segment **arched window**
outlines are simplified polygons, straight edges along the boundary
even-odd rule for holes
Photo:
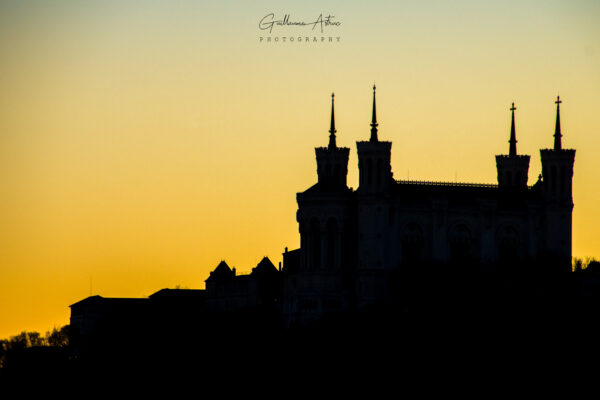
[[[310,226],[310,245],[311,258],[310,268],[319,268],[321,260],[321,248],[320,225],[318,219],[312,218]]]
[[[471,261],[471,251],[472,239],[471,232],[465,224],[458,224],[452,228],[449,235],[450,249],[450,258],[453,263],[463,263]]]
[[[564,165],[562,165],[560,171],[560,192],[563,193],[565,192],[565,184],[566,178],[565,180],[566,174],[566,170]]]
[[[506,176],[506,181],[507,181],[506,183],[507,185],[512,186],[512,175],[510,171],[507,171]]]
[[[368,159],[367,162],[367,183],[369,186],[373,183],[372,182],[373,164],[371,159]]]
[[[555,165],[554,164],[551,168],[551,188],[552,192],[556,192],[556,186],[557,174],[557,170]]]
[[[381,184],[382,176],[382,159],[380,158],[378,159],[377,160],[377,168],[376,172],[377,176],[376,178],[377,182],[377,186]]]
[[[327,223],[327,268],[332,269],[336,268],[336,255],[337,233],[337,223],[334,218],[330,218]]]
[[[505,263],[509,263],[514,261],[517,259],[518,253],[519,236],[517,230],[510,226],[505,226],[499,230],[498,235],[498,254],[500,262]]]
[[[409,266],[415,266],[422,261],[423,241],[423,231],[417,223],[408,223],[403,229],[401,234],[402,246],[402,264]]]

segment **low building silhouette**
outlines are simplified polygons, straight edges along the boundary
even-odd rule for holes
[[[281,273],[268,258],[264,257],[252,271],[249,275],[237,275],[235,268],[232,269],[222,260],[206,281],[206,310],[212,312],[245,310],[268,307],[274,307],[281,304],[283,291]]]
[[[107,298],[97,295],[89,297],[71,305],[70,323],[72,332],[72,344],[75,354],[104,352],[107,347],[121,351],[145,345],[155,337],[170,338],[184,332],[197,332],[200,337],[221,337],[239,329],[244,329],[258,322],[269,328],[279,323],[281,314],[283,284],[282,274],[266,256],[246,275],[239,275],[222,260],[206,280],[206,289],[162,289],[145,298]]]

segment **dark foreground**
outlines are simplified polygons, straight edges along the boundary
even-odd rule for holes
[[[55,348],[31,348],[9,354],[0,373],[0,380],[5,384],[23,384],[22,388],[29,388],[26,382],[43,379],[59,385],[108,388],[119,383],[147,389],[157,384],[198,385],[198,389],[217,386],[224,391],[241,391],[248,382],[261,382],[265,387],[312,384],[317,380],[341,379],[346,390],[357,379],[374,379],[400,383],[412,377],[457,376],[467,380],[482,376],[505,377],[538,372],[542,369],[563,369],[576,370],[595,358],[599,335],[600,300],[594,293],[583,295],[570,284],[550,283],[539,286],[539,290],[524,290],[516,284],[498,291],[496,287],[453,284],[443,287],[434,287],[427,291],[418,286],[418,293],[405,288],[410,297],[358,313],[330,314],[308,325],[284,328],[278,315],[257,312],[216,314],[199,322],[177,315],[166,324],[164,320],[141,327],[102,332],[82,345],[81,338],[73,338],[69,347]]]

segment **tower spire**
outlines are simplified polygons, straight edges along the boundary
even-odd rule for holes
[[[516,108],[513,101],[511,109],[510,110],[512,111],[511,130],[509,144],[509,156],[514,158],[517,154],[517,150],[516,143],[517,143],[515,129],[515,115],[514,110],[515,112]]]
[[[562,102],[559,96],[557,96],[557,99],[555,103],[557,106],[556,123],[554,137],[554,150],[561,150],[562,146],[561,144],[561,140],[562,134],[561,135],[560,116],[560,105]]]
[[[373,90],[373,104],[372,115],[371,130],[371,134],[370,141],[373,142],[378,142],[377,129],[378,124],[376,118],[376,99],[375,95],[376,87],[374,83]]]
[[[331,116],[330,129],[329,144],[328,149],[332,149],[336,148],[336,137],[335,135],[336,131],[335,127],[334,110],[334,93],[332,93],[331,98],[332,96]]]

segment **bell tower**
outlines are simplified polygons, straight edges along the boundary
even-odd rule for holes
[[[329,142],[328,147],[319,147],[315,149],[317,163],[318,185],[321,187],[330,189],[341,188],[347,188],[347,179],[349,152],[349,148],[341,148],[336,146],[336,136],[334,108],[334,92],[331,96],[332,99]]]
[[[560,105],[562,101],[557,97],[556,121],[554,137],[554,149],[540,149],[542,167],[543,183],[542,187],[545,204],[545,223],[546,227],[545,250],[550,259],[556,260],[557,266],[562,270],[571,271],[572,243],[572,215],[573,205],[572,186],[575,149],[562,149],[562,138],[560,118]]]
[[[287,320],[302,324],[320,317],[325,312],[332,312],[348,310],[350,306],[351,280],[354,260],[351,256],[354,242],[352,213],[354,209],[353,190],[347,187],[347,169],[350,149],[346,147],[338,147],[336,143],[336,134],[334,104],[335,95],[331,94],[331,115],[328,146],[315,148],[317,166],[318,182],[306,190],[297,194],[298,209],[296,214],[300,235],[300,246],[296,270],[287,270],[285,274],[285,311]]]
[[[513,101],[510,111],[512,112],[511,123],[511,128],[509,144],[509,155],[496,155],[496,160],[498,175],[498,184],[501,189],[527,189],[529,163],[530,159],[530,155],[517,155],[517,145],[515,125],[515,112],[516,108]]]
[[[357,149],[359,165],[359,186],[358,190],[364,193],[376,193],[383,192],[389,189],[393,181],[391,167],[391,142],[383,141],[378,141],[378,125],[376,115],[376,87],[374,84],[373,89],[373,102],[370,140],[357,142]]]

